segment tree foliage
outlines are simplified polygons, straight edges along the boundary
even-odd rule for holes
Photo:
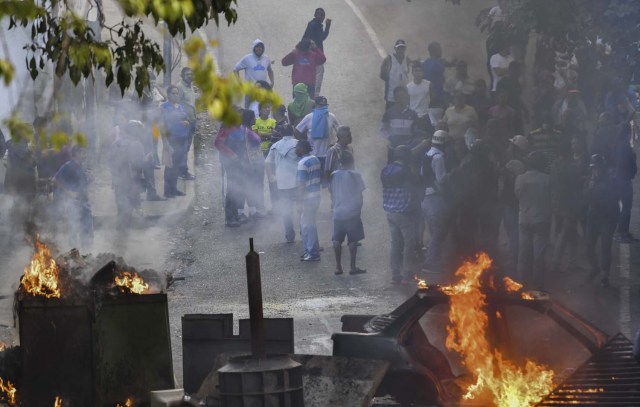
[[[31,30],[31,42],[24,46],[28,56],[25,61],[27,69],[34,80],[46,66],[48,61],[52,64],[58,77],[68,76],[75,85],[83,78],[93,80],[103,80],[107,87],[116,83],[123,95],[127,89],[134,88],[139,97],[149,85],[149,71],[160,73],[165,65],[159,45],[144,34],[143,19],[152,19],[157,26],[162,22],[171,35],[186,37],[192,32],[212,21],[219,25],[222,16],[228,25],[235,23],[238,17],[235,8],[237,0],[116,0],[123,11],[123,18],[111,27],[100,20],[101,36],[83,18],[72,11],[68,0],[0,0],[0,19],[9,18],[9,29]],[[212,57],[206,54],[202,41],[192,40],[186,50],[190,65],[194,71],[194,81],[202,92],[200,107],[206,110],[215,118],[229,125],[240,123],[240,117],[232,105],[244,95],[261,102],[279,104],[282,100],[274,93],[258,89],[231,76],[226,78],[218,76],[215,72]],[[14,136],[33,139],[33,135],[16,114],[4,122]],[[14,61],[0,59],[0,78],[8,85],[15,73]],[[100,0],[88,0],[91,7],[96,7],[102,13]]]

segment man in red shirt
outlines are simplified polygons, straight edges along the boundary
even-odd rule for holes
[[[297,47],[282,59],[282,66],[288,66],[293,65],[292,78],[292,85],[294,86],[299,83],[303,83],[307,86],[309,95],[315,95],[316,73],[316,66],[326,63],[326,58],[322,51],[317,47],[313,41],[307,38],[303,38],[296,46]]]

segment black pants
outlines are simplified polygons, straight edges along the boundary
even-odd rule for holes
[[[617,222],[617,219],[612,219],[600,214],[589,214],[587,221],[586,242],[586,252],[592,273],[603,271],[604,275],[608,277],[610,271],[612,259],[612,241]],[[601,250],[600,262],[598,262],[598,257],[596,251],[596,246],[599,238],[600,242]]]

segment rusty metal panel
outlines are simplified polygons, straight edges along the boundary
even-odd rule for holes
[[[92,349],[92,320],[91,311],[87,303],[55,299],[27,298],[18,302],[19,328],[22,365],[22,376],[18,396],[22,406],[46,406],[53,405],[56,396],[60,396],[71,405],[86,406],[94,405],[94,383]]]
[[[249,320],[245,319],[239,321],[239,335],[233,335],[233,314],[187,314],[182,317],[183,373],[185,392],[189,394],[197,393],[203,381],[212,370],[217,356],[222,353],[231,352],[242,352],[251,353],[251,336]],[[294,354],[294,334],[292,318],[264,318],[265,334],[265,345],[267,354]]]
[[[173,369],[167,301],[166,294],[149,294],[147,295],[128,295],[113,297],[106,297],[96,304],[96,317],[95,326],[96,346],[95,350],[97,385],[96,406],[112,406],[129,398],[139,403],[149,402],[149,391],[175,388]]]

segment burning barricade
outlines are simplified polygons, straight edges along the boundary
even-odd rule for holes
[[[129,405],[147,401],[149,391],[174,387],[166,293],[166,279],[152,270],[137,271],[112,254],[89,255],[83,256],[76,250],[54,257],[50,248],[36,238],[35,252],[21,279],[16,295],[15,305],[20,341],[19,354],[21,374],[16,379],[12,393],[1,386],[5,402],[27,406],[52,405],[67,406],[84,405],[123,405],[123,400],[129,400]]]

